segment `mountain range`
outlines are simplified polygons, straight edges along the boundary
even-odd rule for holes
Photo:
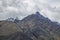
[[[15,21],[12,17],[12,19],[10,18],[7,20],[0,21],[0,40],[60,40],[60,25],[59,25],[55,22],[53,22],[47,18],[43,17],[38,11],[34,14],[28,15],[28,16],[21,20],[15,19]],[[10,19],[11,19],[11,20],[10,21]],[[12,22],[12,20],[13,20],[13,21]]]

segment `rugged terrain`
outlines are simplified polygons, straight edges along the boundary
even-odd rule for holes
[[[14,20],[14,22],[6,20],[2,21],[0,21],[0,40],[60,40],[60,25],[59,25],[55,22],[50,21],[49,19],[44,17],[38,12],[35,13],[37,14],[32,14],[28,16],[21,20]]]

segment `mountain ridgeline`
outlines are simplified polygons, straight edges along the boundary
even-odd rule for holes
[[[0,21],[0,40],[60,40],[60,25],[57,24],[56,22],[52,22],[52,21],[50,21],[49,19],[42,16],[39,12],[36,12],[35,14],[32,14],[24,18],[24,19],[21,20],[17,20],[17,19],[13,20],[13,18],[12,19],[4,20],[4,21]],[[10,21],[9,21],[10,20]],[[13,20],[13,21],[12,21]]]

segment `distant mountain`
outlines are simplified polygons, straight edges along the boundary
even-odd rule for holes
[[[10,21],[2,21],[2,22],[0,22],[0,34],[1,34],[1,37],[3,35],[3,37],[2,38],[0,37],[1,40],[5,40],[6,39],[6,40],[60,40],[60,25],[57,25],[56,23],[49,20],[49,19],[44,17],[39,12],[36,12],[36,14],[32,14],[32,15],[30,15],[21,20],[17,20],[16,22],[10,22]],[[6,34],[8,34],[8,36],[6,36]],[[18,23],[16,23],[18,21]],[[1,31],[1,30],[3,30]],[[5,33],[7,33],[5,34]],[[10,33],[11,32],[11,33]],[[3,34],[2,33],[3,33]],[[5,35],[5,36],[4,36]]]
[[[9,18],[5,20],[8,21],[18,23],[20,20],[19,21],[18,17],[14,18]]]
[[[10,21],[14,22],[15,19],[13,18],[9,18],[5,20]]]

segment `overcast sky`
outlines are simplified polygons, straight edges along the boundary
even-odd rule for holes
[[[49,18],[50,20],[60,22],[60,0],[0,0],[0,20],[3,20],[8,18],[11,17],[16,18],[14,17],[19,17],[19,19],[21,19],[27,16],[28,15],[35,13],[37,10],[44,16]]]

